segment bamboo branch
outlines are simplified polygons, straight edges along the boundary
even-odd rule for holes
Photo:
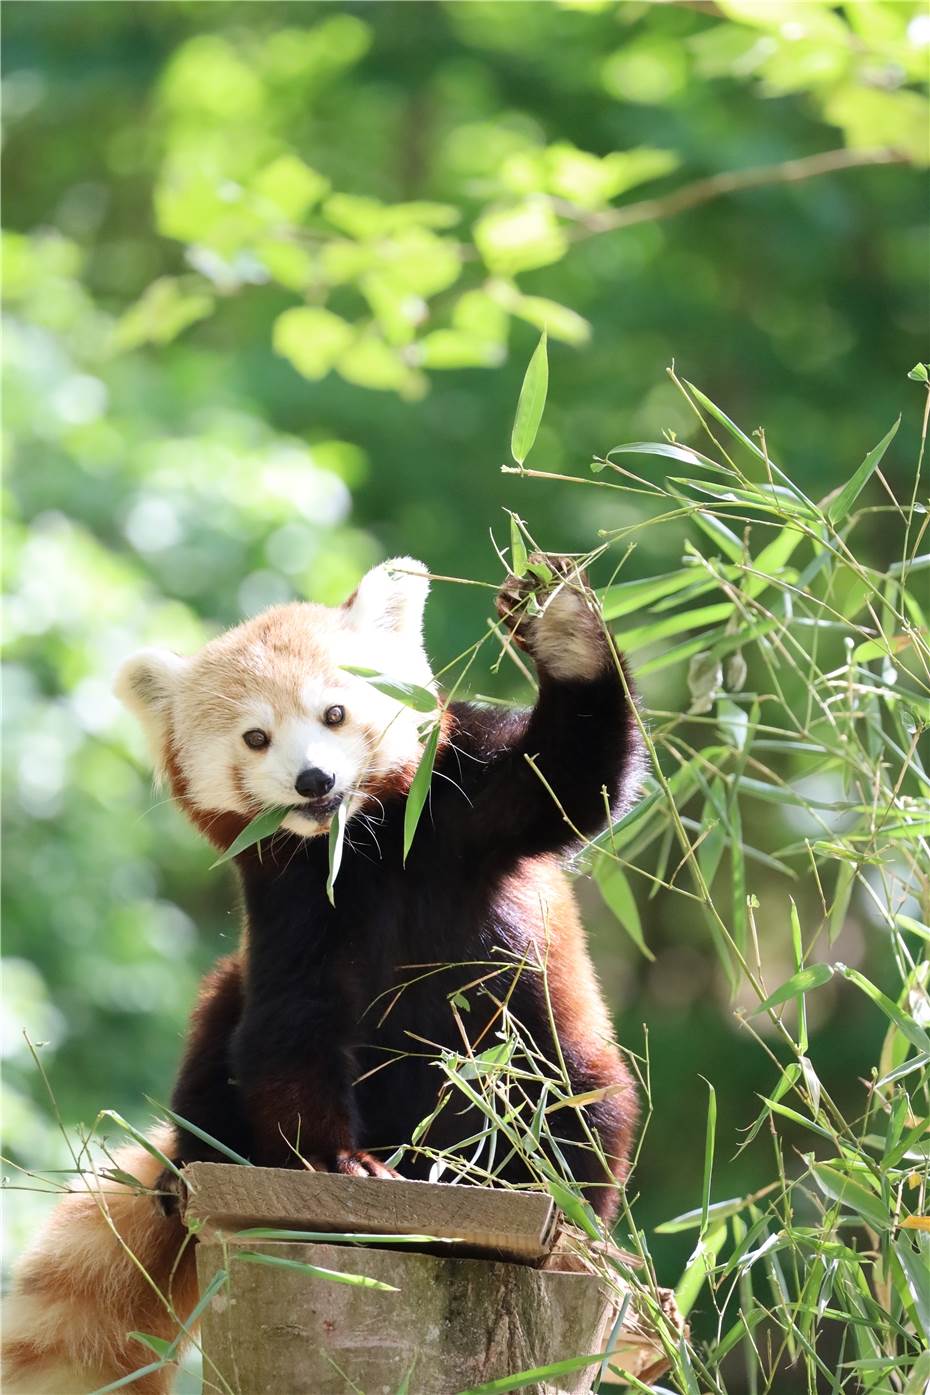
[[[823,175],[862,167],[908,163],[906,156],[890,148],[863,150],[841,148],[776,164],[716,174],[685,185],[665,195],[587,215],[572,232],[573,240],[621,229],[639,223],[669,217],[733,193],[769,185],[797,183]]]

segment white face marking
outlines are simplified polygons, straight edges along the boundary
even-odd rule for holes
[[[281,826],[306,838],[327,832],[334,812],[330,800],[345,799],[349,818],[363,806],[367,790],[394,772],[417,762],[421,751],[418,726],[423,717],[383,694],[362,678],[345,675],[345,680],[316,678],[304,683],[299,707],[286,712],[286,701],[243,700],[229,709],[227,720],[191,741],[181,741],[179,754],[189,796],[200,808],[235,812],[252,816],[264,808],[294,806]],[[311,768],[333,777],[333,787],[317,803],[301,795],[295,786],[299,776]],[[245,732],[258,729],[270,738],[268,746],[252,750],[243,740]],[[329,707],[342,707],[344,720],[332,726],[324,717]]]

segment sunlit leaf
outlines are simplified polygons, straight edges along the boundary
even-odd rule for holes
[[[798,995],[821,986],[832,978],[834,970],[830,965],[816,964],[799,971],[792,976],[753,1010],[751,1015],[755,1015],[773,1008]]]
[[[827,1197],[856,1212],[869,1224],[880,1231],[885,1231],[891,1228],[891,1218],[878,1196],[858,1182],[826,1164],[812,1162],[810,1170],[817,1184]]]
[[[491,272],[506,276],[548,265],[563,258],[569,242],[549,204],[535,201],[507,209],[492,210],[483,214],[474,225],[473,236],[479,252]]]
[[[688,1263],[684,1273],[675,1288],[675,1299],[678,1310],[682,1317],[688,1316],[705,1282],[712,1272],[716,1259],[726,1240],[728,1231],[727,1223],[723,1222],[710,1227],[699,1240],[696,1248]]]
[[[898,431],[901,419],[900,415],[894,424],[878,444],[866,456],[862,463],[827,508],[827,518],[835,525],[843,521],[863,488],[879,465],[888,447]]]
[[[437,705],[436,695],[428,688],[404,680],[396,679],[372,669],[349,665],[342,665],[344,671],[363,678],[379,691],[418,712],[435,712]]]
[[[548,388],[547,336],[545,330],[531,358],[521,388],[512,433],[511,448],[513,457],[519,466],[523,464],[535,441],[545,404]]]
[[[277,157],[261,170],[252,182],[252,190],[274,205],[288,220],[299,220],[310,206],[318,202],[329,191],[330,181],[292,153],[286,153]]]
[[[355,329],[345,320],[323,307],[299,307],[284,311],[275,322],[272,334],[272,343],[276,352],[289,360],[297,371],[310,380],[322,378],[333,368],[355,338]]]
[[[191,325],[208,316],[214,308],[214,297],[205,291],[203,282],[193,277],[185,278],[163,277],[150,284],[138,302],[124,313],[115,330],[115,344],[119,349],[128,350],[146,343],[167,344]]]

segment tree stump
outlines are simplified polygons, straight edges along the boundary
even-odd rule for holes
[[[197,1163],[185,1169],[187,1218],[199,1233],[197,1261],[201,1292],[219,1284],[202,1317],[205,1386],[219,1374],[236,1395],[460,1395],[486,1382],[569,1359],[605,1352],[618,1316],[618,1291],[591,1272],[560,1272],[552,1252],[558,1212],[549,1198],[537,1193]],[[658,1338],[632,1320],[614,1334],[612,1361],[635,1373],[653,1371],[663,1354]],[[600,1364],[597,1360],[580,1369],[552,1375],[520,1388],[538,1395],[580,1395],[589,1390]],[[393,1290],[348,1284],[312,1275],[302,1265],[370,1279]],[[241,1233],[255,1227],[313,1233],[314,1239],[269,1239]],[[344,1243],[349,1234],[418,1237],[411,1248],[400,1239]]]

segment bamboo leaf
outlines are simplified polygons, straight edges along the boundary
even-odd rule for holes
[[[793,997],[821,986],[831,979],[834,971],[831,966],[824,964],[817,964],[798,971],[754,1009],[750,1015],[753,1016],[769,1010],[787,1001]]]
[[[856,1212],[872,1227],[881,1231],[890,1230],[892,1224],[890,1215],[877,1196],[858,1182],[826,1164],[812,1162],[810,1168],[812,1176],[820,1189],[828,1198]]]
[[[847,515],[852,505],[880,463],[888,447],[898,431],[901,420],[900,416],[883,438],[866,456],[862,463],[826,510],[827,517],[832,524],[839,524]]]
[[[434,726],[425,744],[422,756],[407,796],[404,818],[403,845],[403,860],[405,864],[425,804],[429,793],[440,733],[440,726],[438,721]]]
[[[717,1257],[727,1237],[728,1227],[725,1220],[711,1228],[699,1242],[687,1265],[685,1270],[675,1289],[675,1299],[679,1312],[684,1319],[688,1316],[705,1282],[712,1272]]]
[[[211,864],[211,870],[233,858],[278,830],[291,809],[286,806],[264,810],[258,814],[236,838],[225,852]]]
[[[164,1369],[164,1360],[158,1360],[134,1371],[102,1387],[96,1388],[90,1395],[111,1395],[111,1393],[131,1385],[149,1375]]]
[[[857,646],[853,651],[852,657],[855,662],[859,663],[883,657],[892,658],[911,646],[915,639],[913,635],[904,633],[866,641]]]
[[[597,593],[603,618],[612,620],[633,612],[641,611],[656,601],[694,587],[694,592],[712,590],[714,583],[702,583],[700,574],[692,566],[660,576],[649,577],[618,583],[603,589]]]
[[[717,517],[713,514],[704,510],[698,510],[693,516],[693,520],[720,548],[723,553],[733,562],[740,563],[744,556],[744,547],[739,538]]]
[[[174,1344],[166,1339],[139,1331],[130,1331],[127,1335],[148,1348],[158,1357],[162,1360],[170,1360],[173,1352]]]
[[[436,695],[428,688],[407,681],[394,678],[373,669],[348,665],[342,665],[344,671],[367,680],[377,690],[417,711],[426,713],[435,711],[437,704]]]
[[[807,1056],[801,1055],[799,1061],[810,1100],[812,1112],[815,1120],[819,1113],[822,1089],[820,1080],[811,1062]]]
[[[234,1163],[246,1166],[253,1166],[249,1160],[219,1140],[168,1107],[160,1104],[149,1096],[145,1096],[149,1103],[160,1112],[167,1116],[174,1123],[199,1139]]]
[[[634,442],[613,447],[606,455],[608,462],[615,454],[642,454],[673,459],[682,463],[704,467],[728,476],[732,476],[732,471],[707,457],[695,449],[678,444],[666,442]],[[598,472],[604,467],[599,461],[591,465],[592,472]]]
[[[670,615],[658,616],[649,623],[629,630],[616,631],[616,639],[622,649],[631,651],[660,639],[727,620],[733,614],[734,604],[728,601],[676,612]]]
[[[600,858],[595,874],[595,880],[602,897],[618,921],[646,958],[653,962],[655,957],[645,942],[638,906],[626,875],[620,865],[606,858]]]
[[[901,1266],[910,1295],[913,1301],[915,1316],[926,1338],[930,1338],[930,1261],[930,1247],[922,1235],[915,1236],[916,1248],[908,1235],[900,1235],[892,1242],[895,1254]]]
[[[520,526],[520,521],[516,514],[510,513],[511,533],[511,569],[514,576],[521,578],[526,574],[528,561],[527,551]]]
[[[817,1124],[797,1111],[783,1104],[778,1103],[776,1099],[762,1096],[764,1103],[770,1111],[774,1112],[796,1124],[812,1131],[825,1138],[832,1139],[833,1135],[825,1128]],[[800,1075],[800,1066],[797,1071]]]
[[[503,1377],[457,1392],[457,1395],[504,1395],[508,1392],[524,1389],[528,1386],[535,1385],[549,1377],[576,1372],[603,1360],[612,1354],[608,1351],[585,1356],[572,1357]]]
[[[180,1177],[180,1172],[177,1166],[143,1133],[128,1122],[117,1111],[110,1109],[103,1109],[97,1117],[109,1119],[128,1134],[138,1144],[154,1158],[161,1163],[164,1168]]]
[[[930,927],[911,917],[903,914],[896,914],[895,921],[899,928],[915,934],[930,943]]]
[[[925,1350],[919,1354],[909,1374],[907,1383],[903,1390],[902,1395],[927,1395],[927,1391],[930,1386],[930,1350]],[[930,1319],[924,1326],[925,1336],[930,1337]],[[927,1310],[930,1311],[930,1303]]]
[[[379,1233],[308,1231],[269,1227],[251,1227],[234,1232],[238,1238],[261,1239],[307,1243],[349,1244],[366,1246],[384,1244],[392,1247],[405,1244],[417,1245],[463,1243],[462,1237],[438,1237],[427,1235],[400,1233],[395,1234]]]
[[[546,1182],[547,1189],[568,1220],[577,1226],[592,1239],[601,1240],[603,1237],[595,1215],[591,1206],[565,1184],[555,1177],[547,1177]]]
[[[330,825],[328,841],[328,873],[326,885],[327,897],[331,905],[335,905],[334,888],[342,860],[347,816],[347,801],[342,799],[336,810]]]
[[[744,1196],[730,1199],[709,1205],[706,1213],[709,1223],[718,1222],[741,1212],[753,1203],[755,1196]],[[699,1207],[679,1215],[654,1227],[656,1233],[669,1234],[700,1227],[704,1214],[704,1207]]]
[[[751,573],[760,573],[764,575],[749,575],[745,588],[746,594],[752,597],[758,596],[772,578],[784,568],[805,534],[793,527],[787,526],[769,543],[761,551],[751,562]]]
[[[800,510],[813,520],[817,519],[818,513],[814,505],[775,462],[766,456],[764,452],[714,403],[698,388],[686,380],[686,385],[705,409],[737,439],[759,459],[766,463],[768,469],[784,481],[787,488],[785,492],[792,496]],[[754,486],[759,492],[772,490],[772,485]]]
[[[705,1140],[703,1185],[702,1198],[701,1238],[707,1234],[713,1166],[717,1112],[716,1092],[710,1082],[705,1080],[709,1091]]]
[[[679,1362],[686,1389],[687,1395],[700,1395],[700,1390],[693,1367],[685,1335],[683,1332],[679,1338],[678,1350]]]
[[[173,1345],[179,1346],[184,1336],[194,1330],[203,1313],[212,1301],[213,1297],[225,1286],[229,1279],[229,1275],[227,1269],[219,1269],[213,1276],[206,1288],[201,1292],[198,1302],[183,1322],[182,1327],[175,1339]]]
[[[297,1260],[245,1250],[236,1252],[234,1257],[239,1261],[261,1264],[288,1269],[328,1281],[387,1292],[400,1292],[397,1287],[364,1275],[331,1270]]]
[[[547,335],[544,331],[530,361],[523,382],[519,398],[512,432],[511,449],[513,457],[518,465],[523,464],[535,440],[544,409],[548,387]]]
[[[864,976],[856,970],[838,963],[836,969],[875,1002],[909,1042],[920,1052],[930,1052],[930,1037],[914,1019],[908,1016],[893,1002]]]

